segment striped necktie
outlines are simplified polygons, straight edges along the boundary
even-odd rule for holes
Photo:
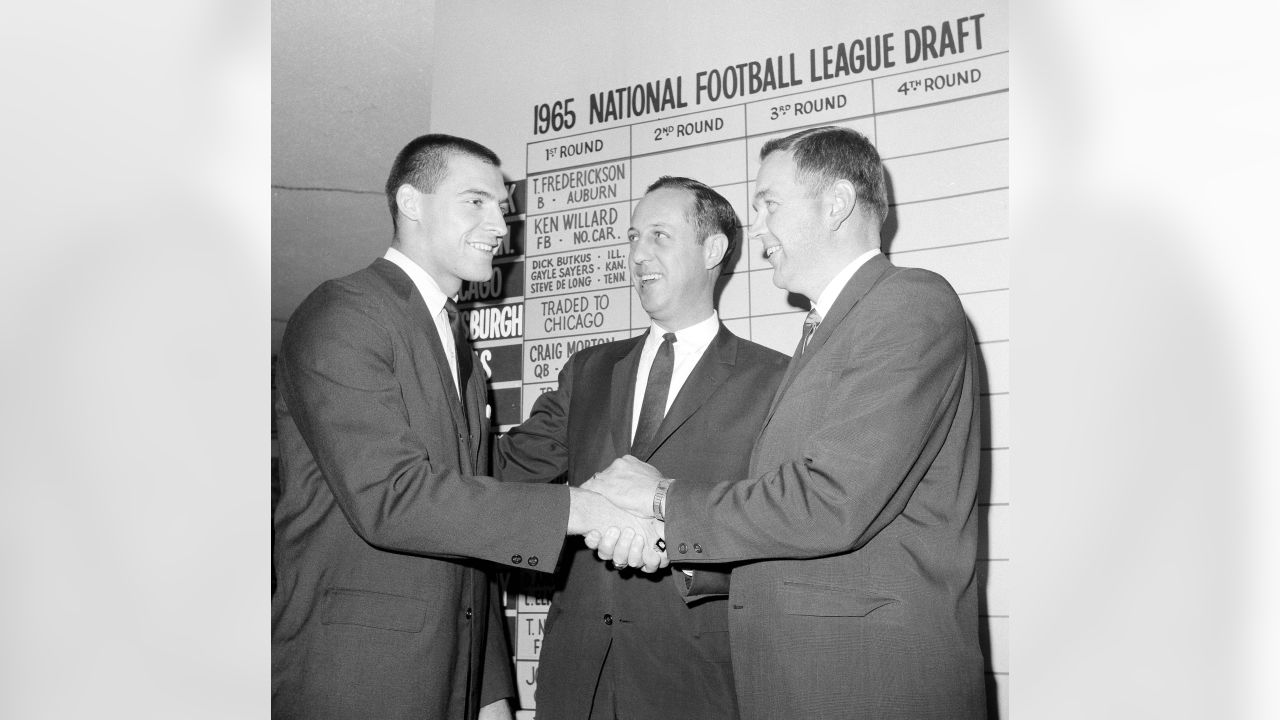
[[[804,322],[803,333],[803,340],[801,352],[803,354],[822,320],[822,315],[815,309],[810,310]]]

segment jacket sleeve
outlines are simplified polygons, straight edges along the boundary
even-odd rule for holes
[[[567,472],[569,463],[569,445],[568,432],[570,405],[573,391],[575,359],[571,359],[560,372],[557,388],[541,394],[535,401],[529,417],[526,421],[497,440],[493,471],[497,477],[508,482],[550,482],[558,480]]]
[[[285,335],[279,356],[281,392],[289,412],[349,524],[367,543],[383,549],[438,557],[472,557],[508,565],[515,556],[557,558],[564,539],[569,509],[568,488],[555,486],[506,484],[489,477],[466,475],[458,470],[457,455],[446,451],[456,449],[457,437],[444,412],[409,418],[402,382],[438,382],[433,365],[411,360],[377,299],[357,289],[334,284],[320,288],[295,315]],[[555,563],[547,562],[533,570],[552,571]]]
[[[708,565],[700,565],[695,568],[690,568],[692,574],[687,574],[678,567],[674,567],[671,573],[681,597],[688,605],[704,599],[716,597],[723,597],[729,594],[731,583],[731,567],[718,568]]]
[[[819,416],[815,426],[798,445],[800,451],[744,481],[726,481],[712,486],[675,482],[668,497],[667,545],[673,563],[737,561],[768,558],[811,558],[860,548],[901,513],[941,445],[964,388],[973,345],[959,300],[939,277],[935,282],[903,282],[862,298],[855,326],[838,327],[825,348],[839,351],[834,364],[806,366],[785,393],[813,393],[809,408]],[[679,547],[701,548],[701,552],[679,553]]]

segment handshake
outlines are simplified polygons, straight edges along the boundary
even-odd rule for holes
[[[665,551],[663,523],[654,517],[654,496],[663,477],[656,469],[630,455],[616,459],[606,470],[595,475],[579,488],[572,488],[568,534],[585,535],[585,542],[603,560],[610,560],[619,567],[633,567],[650,574],[668,566],[669,560]]]

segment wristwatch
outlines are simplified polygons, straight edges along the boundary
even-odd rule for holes
[[[664,515],[666,493],[673,480],[669,479],[661,479],[658,484],[653,499],[653,516],[660,521],[665,521],[665,513]]]

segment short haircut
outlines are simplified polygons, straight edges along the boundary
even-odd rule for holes
[[[706,238],[717,233],[723,233],[727,239],[726,249],[721,263],[722,273],[727,272],[741,233],[741,227],[736,213],[728,200],[704,183],[684,177],[672,176],[663,176],[646,188],[646,194],[665,188],[683,189],[693,195],[693,213],[689,219],[696,229],[698,243],[703,244]]]
[[[791,152],[797,168],[797,179],[813,192],[820,192],[841,178],[853,183],[858,200],[867,204],[882,224],[889,213],[883,166],[876,148],[865,136],[851,129],[834,126],[825,126],[801,131],[783,138],[770,140],[761,149],[760,157],[762,161],[773,152]]]
[[[443,134],[427,134],[416,138],[407,144],[397,155],[386,182],[385,192],[393,223],[393,228],[398,229],[396,194],[399,187],[408,183],[421,192],[426,193],[434,192],[445,175],[450,157],[458,154],[471,156],[499,167],[501,161],[492,150],[478,143],[464,138]]]

